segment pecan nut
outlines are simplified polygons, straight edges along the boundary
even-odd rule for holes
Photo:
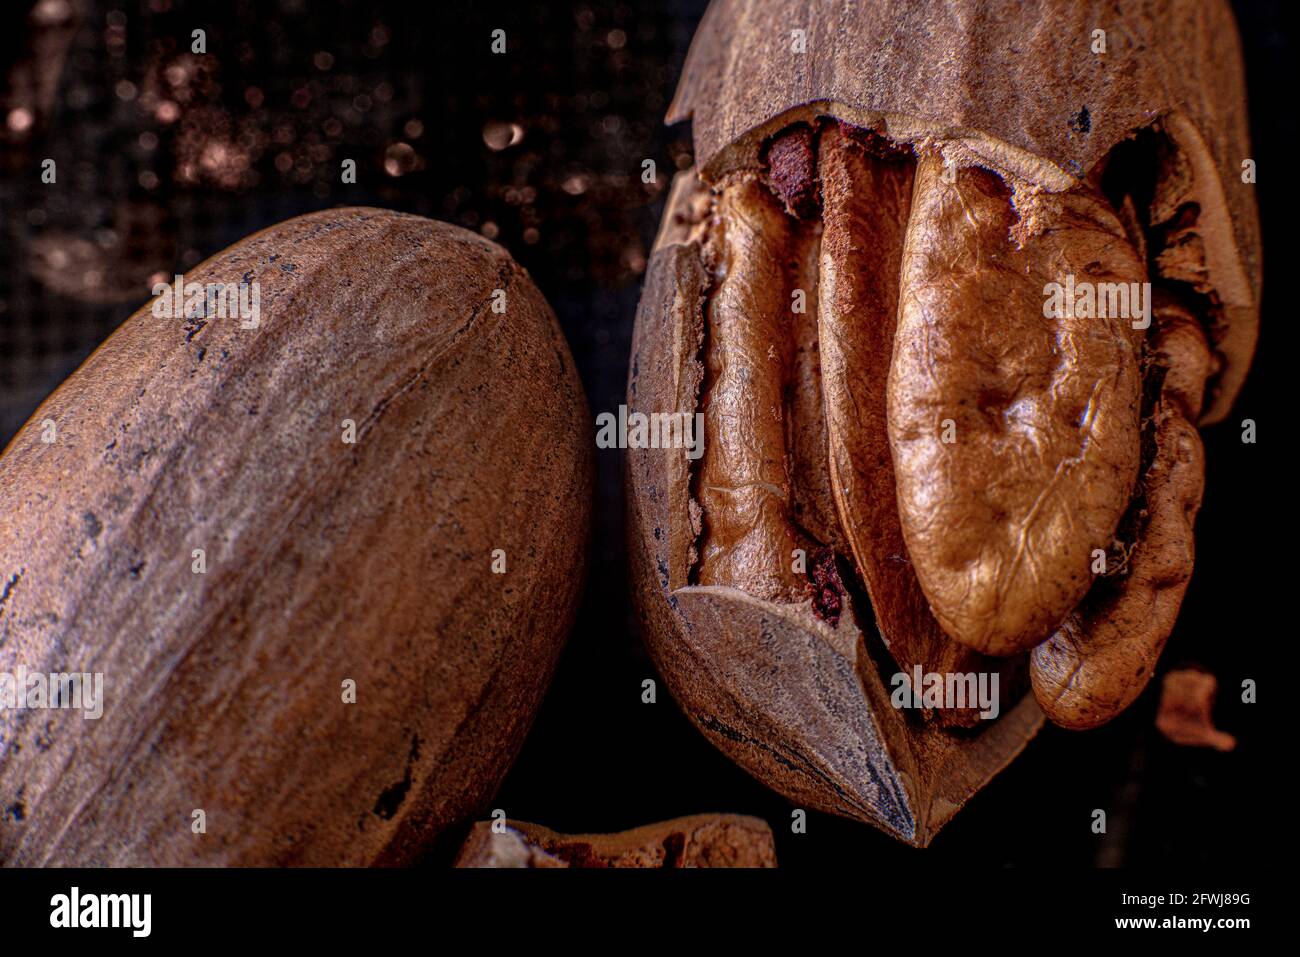
[[[448,826],[481,812],[519,751],[577,611],[585,563],[593,455],[581,382],[553,313],[525,271],[501,248],[457,226],[378,209],[336,209],[298,217],[250,236],[194,268],[186,278],[195,285],[258,283],[261,316],[255,329],[229,317],[159,318],[148,305],[131,316],[37,411],[0,458],[0,684],[20,666],[32,673],[97,672],[103,675],[102,717],[0,706],[0,863],[24,865],[350,865],[407,863]]]
[[[1060,0],[1040,5],[1032,32],[1018,3],[981,4],[977,31],[949,4],[874,0],[848,12],[828,3],[715,1],[696,36],[669,120],[693,119],[697,165],[675,181],[637,315],[628,405],[640,413],[703,413],[705,438],[699,464],[657,448],[628,451],[630,550],[647,647],[693,723],[736,761],[793,800],[871,822],[909,842],[924,845],[964,802],[1020,751],[1046,717],[1065,727],[1095,727],[1125,708],[1149,680],[1187,587],[1204,469],[1196,425],[1222,420],[1248,368],[1258,325],[1259,258],[1254,199],[1235,171],[1247,151],[1240,63],[1231,19],[1222,3],[1138,3],[1124,13]],[[998,718],[944,698],[918,714],[902,713],[886,688],[890,675],[996,675],[1003,701]],[[1104,60],[1094,50],[1096,24],[1110,25]]]

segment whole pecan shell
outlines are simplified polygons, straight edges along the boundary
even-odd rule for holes
[[[129,318],[37,411],[0,458],[0,672],[102,672],[104,715],[92,721],[73,711],[0,710],[0,862],[21,865],[327,865],[397,863],[413,859],[447,826],[482,811],[523,743],[576,612],[586,556],[592,465],[588,410],[572,359],[551,310],[526,273],[503,249],[459,227],[378,209],[337,209],[288,220],[237,243],[185,274],[188,283],[260,283],[260,321],[254,329],[235,318],[157,319],[148,304]],[[193,811],[204,811],[206,833],[191,832]],[[194,573],[194,549],[205,550],[206,573]],[[344,442],[344,420],[355,424],[355,442]],[[348,680],[355,682],[355,703],[343,700]]]

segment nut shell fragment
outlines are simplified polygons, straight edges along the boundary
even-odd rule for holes
[[[503,830],[495,830],[492,822],[476,822],[454,865],[461,868],[642,868],[665,869],[688,868],[775,868],[777,864],[772,832],[764,820],[733,814],[701,814],[647,825],[623,832],[604,834],[560,834],[535,824],[508,820]]]
[[[1194,669],[1185,668],[1171,671],[1164,675],[1156,724],[1160,733],[1175,744],[1194,747],[1208,747],[1224,752],[1235,750],[1237,739],[1215,727],[1212,711],[1217,690],[1217,681],[1214,675]]]

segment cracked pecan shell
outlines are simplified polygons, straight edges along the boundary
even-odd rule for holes
[[[638,311],[628,392],[633,412],[701,414],[705,435],[699,464],[662,449],[629,449],[629,549],[647,646],[691,721],[733,759],[795,802],[862,819],[920,846],[1022,749],[1046,717],[1066,727],[1093,727],[1124,709],[1148,681],[1188,582],[1203,466],[1194,424],[1222,420],[1242,382],[1256,342],[1260,272],[1254,196],[1239,172],[1249,153],[1236,31],[1223,3],[1098,3],[713,2],[695,38],[668,120],[692,119],[697,165],[675,180]],[[895,707],[886,684],[911,674],[981,674],[1000,678],[1001,714],[991,722],[950,701],[917,713]],[[1143,290],[1147,312],[1049,312],[1047,290],[1077,280],[1101,290]]]

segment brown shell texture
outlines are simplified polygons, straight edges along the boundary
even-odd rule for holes
[[[697,167],[676,177],[648,269],[634,334],[627,403],[632,413],[700,415],[705,439],[698,464],[677,449],[628,449],[629,549],[635,596],[649,653],[693,724],[736,762],[796,804],[866,821],[920,847],[1026,746],[1047,717],[1064,728],[1093,728],[1123,710],[1149,682],[1190,578],[1205,465],[1196,426],[1224,419],[1247,371],[1257,335],[1261,260],[1253,187],[1240,177],[1250,155],[1236,27],[1222,1],[1109,2],[714,0],[694,40],[668,121],[692,120]],[[984,722],[968,706],[900,709],[888,686],[916,666],[927,672],[996,674],[1002,685],[1000,716]],[[1149,330],[1127,313],[1049,314],[1044,297],[1052,283],[1076,274],[1103,289],[1153,287]]]
[[[0,458],[0,671],[103,673],[104,714],[94,721],[75,711],[0,710],[1,862],[14,865],[343,865],[400,863],[417,857],[441,830],[482,810],[516,755],[544,692],[579,601],[587,547],[592,461],[588,411],[569,351],[547,302],[503,249],[463,229],[404,214],[358,207],[301,216],[244,239],[189,272],[187,283],[260,283],[261,322],[249,330],[236,319],[156,319],[147,305],[130,317],[39,409]],[[505,574],[492,573],[493,548],[504,552]],[[344,420],[355,422],[355,442],[344,442]],[[204,549],[206,572],[195,574],[196,549]],[[347,681],[355,682],[355,703],[343,702]],[[58,438],[41,441],[48,421]]]

